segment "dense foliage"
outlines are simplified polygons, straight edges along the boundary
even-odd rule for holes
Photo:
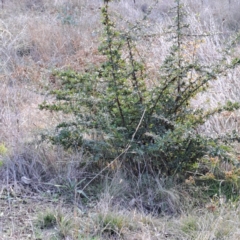
[[[158,77],[149,83],[149,77],[146,73],[145,64],[138,55],[137,48],[138,41],[132,34],[142,27],[138,24],[125,31],[118,31],[115,23],[111,21],[109,5],[106,1],[102,10],[102,23],[104,27],[104,37],[98,51],[105,57],[105,62],[98,66],[92,67],[82,73],[75,72],[70,70],[57,72],[55,74],[59,81],[58,87],[50,92],[55,98],[54,104],[43,103],[40,108],[55,111],[61,111],[67,114],[66,120],[72,117],[72,121],[65,121],[57,126],[55,134],[48,136],[52,143],[63,145],[66,149],[71,148],[76,149],[81,148],[91,153],[95,160],[102,160],[109,163],[118,157],[125,164],[133,169],[136,166],[146,166],[154,171],[161,171],[168,175],[192,169],[197,162],[205,156],[214,157],[218,156],[222,160],[230,160],[230,154],[231,148],[228,140],[219,137],[215,138],[203,136],[198,132],[198,127],[206,122],[209,117],[225,109],[231,111],[238,108],[238,104],[229,102],[224,106],[209,110],[204,107],[195,109],[191,106],[191,101],[198,93],[207,90],[209,82],[216,79],[230,69],[236,67],[239,63],[238,58],[228,63],[225,56],[214,65],[204,65],[194,53],[192,57],[186,56],[185,47],[189,40],[200,39],[200,36],[191,36],[188,26],[184,21],[184,10],[179,0],[176,3],[174,24],[170,26],[167,32],[172,45],[166,58],[158,72]],[[230,135],[231,141],[238,138]]]

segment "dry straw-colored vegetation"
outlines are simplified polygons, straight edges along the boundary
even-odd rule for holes
[[[53,129],[57,123],[68,116],[39,110],[39,105],[45,100],[52,101],[51,97],[46,95],[46,90],[59,84],[53,74],[54,70],[64,70],[70,68],[76,71],[83,71],[89,67],[103,62],[106,59],[97,52],[103,30],[100,19],[103,0],[10,0],[6,1],[2,0],[0,14],[0,175],[0,239],[92,239],[142,239],[146,240],[163,239],[240,239],[240,222],[239,199],[226,200],[221,188],[221,181],[213,190],[218,193],[213,196],[202,195],[202,189],[194,184],[195,180],[190,176],[182,184],[178,184],[175,179],[158,175],[150,176],[143,174],[130,180],[125,171],[119,171],[118,161],[107,167],[102,163],[95,164],[91,162],[89,154],[83,151],[71,152],[41,141],[40,134]],[[191,33],[196,34],[202,33],[209,34],[208,38],[186,44],[186,54],[191,58],[196,53],[203,64],[210,64],[220,57],[220,52],[225,48],[229,38],[240,30],[240,2],[236,0],[220,0],[216,1],[206,0],[183,0]],[[170,44],[163,31],[173,22],[170,10],[175,2],[159,0],[155,5],[155,0],[120,0],[111,2],[110,7],[116,18],[122,18],[119,28],[124,28],[128,21],[135,22],[141,19],[152,9],[144,29],[144,35],[138,43],[138,51],[146,63],[150,86],[158,68],[166,55]],[[212,82],[208,92],[200,94],[191,102],[195,107],[205,104],[207,108],[212,108],[229,101],[240,102],[240,69],[236,68],[216,81]],[[209,119],[199,130],[203,134],[211,136],[236,130],[238,133],[240,126],[240,111],[225,111]],[[235,177],[230,164],[219,166],[225,169],[226,178],[231,179]],[[218,158],[207,158],[212,168],[218,164]],[[234,55],[239,56],[239,46],[236,44]],[[236,143],[235,149],[238,157],[240,149]],[[211,175],[206,176],[211,180]]]

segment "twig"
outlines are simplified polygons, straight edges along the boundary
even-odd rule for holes
[[[129,144],[132,142],[133,142],[135,136],[142,122],[146,112],[146,109],[144,109],[142,116],[136,129],[133,135],[132,134],[132,138]]]

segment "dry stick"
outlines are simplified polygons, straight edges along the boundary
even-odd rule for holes
[[[145,108],[144,111],[138,125],[133,135],[132,134],[132,138],[129,144],[132,142],[133,142],[135,136],[143,120],[146,110]]]
[[[128,151],[131,146],[131,142],[132,143],[137,132],[139,128],[140,127],[144,117],[146,110],[145,108],[144,111],[137,127],[133,135],[132,136],[130,143],[128,143],[124,151],[113,160],[105,167],[94,177],[85,185],[81,191],[84,191],[85,188],[103,172],[118,159]]]

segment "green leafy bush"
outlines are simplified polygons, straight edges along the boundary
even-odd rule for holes
[[[176,0],[176,6],[173,10],[176,14],[175,22],[169,29],[168,33],[172,46],[158,72],[158,77],[151,81],[155,83],[150,87],[148,83],[149,78],[144,63],[138,55],[136,33],[140,27],[139,23],[124,31],[117,30],[116,24],[111,21],[108,2],[102,9],[102,23],[104,27],[104,33],[102,42],[98,50],[105,58],[105,62],[82,73],[75,72],[70,70],[54,72],[60,84],[50,92],[55,98],[55,103],[43,103],[40,108],[55,111],[61,111],[69,116],[73,116],[73,121],[66,121],[58,125],[55,133],[47,137],[55,144],[60,144],[66,148],[76,149],[81,148],[91,153],[95,160],[102,160],[109,163],[118,157],[124,164],[132,169],[136,166],[147,166],[154,171],[160,171],[169,175],[189,169],[204,156],[208,155],[213,157],[218,156],[223,160],[229,160],[231,148],[228,139],[206,137],[197,132],[198,127],[206,122],[209,117],[226,109],[232,111],[238,108],[238,104],[229,102],[224,106],[209,110],[202,108],[195,109],[191,107],[191,100],[200,92],[207,90],[209,82],[216,79],[239,64],[239,60],[235,59],[229,64],[224,56],[213,65],[203,65],[195,55],[191,59],[185,55],[185,47],[190,39],[194,38],[188,31],[188,25],[184,21],[184,10],[179,0]],[[230,136],[232,141],[238,138]]]

